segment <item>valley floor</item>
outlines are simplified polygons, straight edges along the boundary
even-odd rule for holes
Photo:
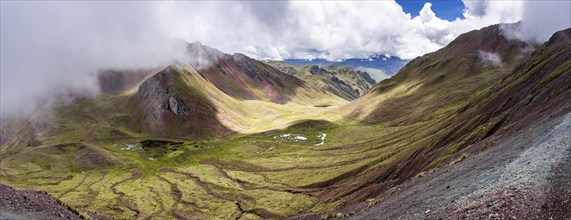
[[[445,167],[423,177],[417,178],[392,190],[375,200],[369,200],[370,208],[349,218],[354,219],[509,219],[571,219],[571,112],[561,116],[548,118],[533,125],[499,138],[489,149],[478,154],[470,156],[454,166]],[[343,211],[347,212],[365,209],[367,202]]]

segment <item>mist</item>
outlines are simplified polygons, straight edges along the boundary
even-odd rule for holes
[[[483,51],[479,51],[479,56],[483,63],[494,66],[499,67],[503,66],[503,63],[499,54],[498,53],[494,53]]]
[[[80,96],[88,96],[97,94],[99,89],[96,75],[97,71],[111,68],[115,69],[155,67],[184,55],[183,42],[165,34],[164,27],[157,23],[152,3],[118,2],[9,2],[1,1],[1,113],[2,117],[29,114],[55,101],[62,102]]]
[[[571,1],[525,1],[523,4],[523,13],[521,21],[519,25],[513,28],[504,28],[503,31],[506,36],[511,39],[518,39],[524,41],[535,43],[542,43],[548,40],[554,32],[571,27]]]
[[[544,1],[489,1],[464,1],[464,17],[451,21],[440,19],[438,14],[431,10],[431,3],[426,3],[417,16],[410,16],[396,1],[344,2],[268,1],[176,2],[1,2],[1,58],[0,81],[1,87],[0,116],[28,114],[45,105],[56,101],[64,102],[75,97],[97,95],[99,91],[96,72],[107,69],[151,68],[189,58],[184,43],[198,41],[227,53],[242,53],[253,58],[279,60],[290,58],[322,58],[330,60],[367,57],[372,54],[386,54],[406,59],[411,59],[442,48],[460,34],[494,24],[522,21],[521,29],[509,36],[544,41],[555,31],[569,26],[569,1],[551,2],[543,6]],[[195,59],[199,64],[208,62]]]

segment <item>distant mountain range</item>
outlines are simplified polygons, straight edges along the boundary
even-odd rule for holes
[[[405,65],[409,62],[409,60],[399,59],[401,58],[379,54],[375,54],[377,55],[372,55],[367,58],[352,58],[336,61],[332,61],[324,59],[285,59],[284,62],[291,64],[303,66],[307,65],[330,66],[349,66],[355,69],[368,72],[375,81],[379,82],[395,74]]]

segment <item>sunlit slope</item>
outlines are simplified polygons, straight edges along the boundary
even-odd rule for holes
[[[71,105],[58,107],[45,122],[27,124],[25,130],[41,129],[32,145],[24,144],[9,156],[3,156],[0,165],[0,182],[19,188],[43,190],[86,215],[94,213],[117,218],[140,218],[259,219],[276,218],[310,212],[328,211],[372,198],[416,176],[430,175],[431,170],[459,162],[470,155],[494,146],[494,140],[515,132],[537,118],[571,111],[571,65],[570,30],[560,31],[531,54],[522,42],[506,40],[500,35],[496,25],[463,35],[447,48],[414,60],[391,81],[378,83],[373,91],[352,103],[326,93],[313,91],[311,86],[299,87],[288,103],[281,104],[261,99],[237,98],[219,89],[191,65],[181,64],[157,69],[128,91],[90,99],[79,100]],[[204,113],[220,126],[238,134],[197,140],[154,135],[150,131],[140,132],[126,120],[117,120],[131,115],[127,110],[144,82],[170,67],[174,83],[183,82],[171,92],[184,101],[187,93],[196,92],[202,101],[209,103],[215,112]],[[498,53],[504,65],[495,66],[480,58],[479,50]],[[168,99],[160,99],[147,105],[146,115]],[[193,90],[180,93],[177,89],[187,87]],[[174,114],[169,102],[169,114]],[[334,105],[343,105],[339,110]]]
[[[469,32],[461,35],[444,48],[437,51],[412,60],[392,78],[383,81],[374,86],[368,93],[346,108],[348,118],[370,123],[382,122],[387,123],[405,124],[422,120],[427,120],[455,110],[460,108],[472,98],[502,79],[518,64],[526,59],[532,51],[532,46],[520,41],[507,39],[502,35],[500,25],[495,25],[478,30]]]
[[[279,61],[267,61],[268,64],[283,72],[299,78],[305,81],[309,84],[321,90],[329,92],[350,101],[353,100],[366,93],[375,83],[368,73],[356,70],[348,66],[328,66],[322,67],[315,65],[298,66]]]
[[[103,72],[99,77],[103,94],[99,96],[79,99],[36,114],[31,121],[19,120],[3,123],[2,152],[10,151],[15,152],[23,146],[37,145],[43,142],[74,141],[102,139],[121,139],[133,137],[153,137],[195,139],[206,139],[221,138],[238,133],[252,133],[284,128],[299,120],[314,119],[334,121],[340,118],[334,112],[337,107],[346,103],[344,99],[326,91],[321,91],[306,82],[277,70],[270,66],[239,54],[228,55],[198,43],[188,44],[189,61],[149,70],[116,70]]]
[[[492,140],[498,136],[506,135],[507,131],[513,132],[530,122],[551,113],[569,112],[570,88],[570,57],[571,49],[568,45],[571,34],[569,29],[557,33],[547,42],[531,54],[526,53],[525,45],[520,42],[507,40],[500,33],[497,25],[462,35],[445,48],[412,61],[392,79],[381,82],[369,93],[346,107],[348,118],[357,119],[364,125],[384,126],[388,129],[399,127],[393,134],[370,140],[367,144],[373,148],[385,148],[396,147],[390,164],[378,163],[335,180],[327,181],[315,186],[328,187],[321,196],[327,198],[336,198],[347,196],[347,201],[359,201],[378,194],[417,175],[421,175],[439,166],[455,163],[468,156],[471,152],[483,150],[494,145]],[[497,52],[503,61],[502,66],[491,66],[475,54],[482,50],[489,50],[497,47]],[[441,59],[446,54],[459,56]],[[478,39],[483,39],[479,44],[473,42]]]

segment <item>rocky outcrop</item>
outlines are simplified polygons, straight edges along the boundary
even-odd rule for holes
[[[129,109],[130,125],[135,130],[139,132],[150,133],[155,135],[166,136],[196,138],[200,139],[225,134],[232,132],[226,128],[217,120],[216,115],[217,111],[211,102],[204,96],[203,92],[186,82],[191,79],[185,77],[197,77],[183,67],[174,65],[165,68],[143,82],[139,87],[137,92],[130,99]]]
[[[333,73],[326,70],[316,65],[311,65],[309,71],[311,75],[318,75],[329,74],[333,74]]]
[[[149,100],[158,103],[149,115],[153,119],[159,119],[162,113],[170,112],[177,116],[187,115],[189,114],[189,110],[183,101],[176,95],[173,83],[173,74],[179,74],[175,68],[170,66],[147,80],[140,86],[136,95],[140,98]]]
[[[140,85],[138,90],[137,95],[142,98],[162,98],[167,96],[173,93],[174,89],[173,88],[171,75],[176,73],[173,67],[169,66],[148,79]]]

